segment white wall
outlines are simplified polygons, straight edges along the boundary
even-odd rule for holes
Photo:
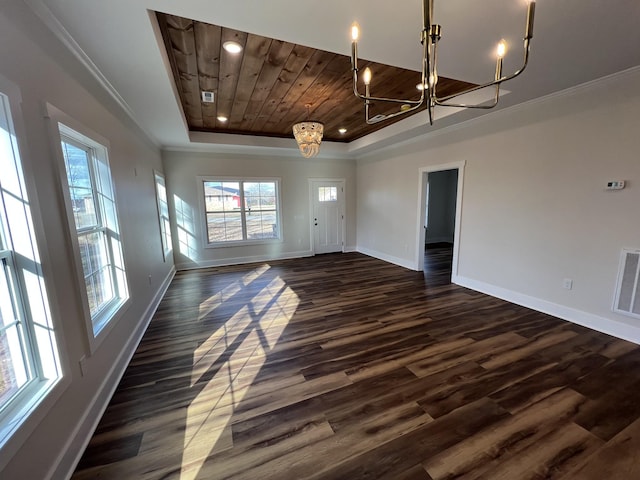
[[[154,190],[153,169],[163,170],[160,154],[80,66],[33,15],[21,0],[6,0],[0,9],[0,74],[18,87],[23,100],[21,118],[16,118],[24,127],[22,156],[28,182],[35,187],[29,194],[36,209],[41,211],[43,231],[39,243],[48,291],[57,302],[52,308],[56,330],[60,343],[65,377],[64,388],[56,392],[57,402],[47,401],[8,442],[0,453],[0,479],[28,479],[65,478],[80,454],[116,384],[157,301],[173,271],[173,259],[164,260],[160,241]],[[51,148],[52,142],[43,113],[47,101],[106,139],[110,145],[109,154],[117,200],[131,299],[129,307],[91,357],[89,350],[77,283],[70,260],[72,251],[56,162]],[[79,359],[87,356],[83,377],[79,367]]]
[[[167,151],[163,153],[170,207],[172,211],[181,202],[189,213],[191,227],[179,228],[180,214],[172,218],[172,236],[174,240],[174,253],[177,269],[284,258],[291,258],[311,255],[309,179],[345,179],[346,223],[345,250],[354,250],[356,245],[356,163],[352,160],[333,160],[322,158],[306,159],[302,157],[277,157]],[[197,185],[197,177],[206,175],[238,177],[280,177],[283,241],[265,244],[217,248],[205,248],[204,217],[201,211]]]
[[[640,70],[636,69],[602,81],[519,107],[493,113],[483,118],[380,152],[358,161],[358,242],[362,251],[415,268],[414,256],[417,247],[419,167],[466,160],[462,209],[458,283],[573,320],[592,327],[640,342],[640,321],[610,312],[620,252],[623,247],[640,247],[640,225],[637,212],[640,201],[640,118],[637,113],[640,109]],[[628,181],[626,190],[605,192],[606,181],[619,179]],[[562,289],[563,278],[573,278],[573,290]]]

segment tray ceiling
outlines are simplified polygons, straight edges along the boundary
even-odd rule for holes
[[[372,125],[365,124],[363,103],[353,95],[350,57],[169,14],[156,13],[181,105],[190,131],[285,137],[292,137],[292,125],[307,118],[325,123],[325,140],[348,142],[390,125],[395,121],[387,121]],[[376,96],[419,99],[420,93],[416,88],[420,81],[420,72],[361,60],[359,67],[363,69],[368,66],[373,71],[372,91]],[[442,77],[439,82],[439,93],[444,95],[462,90],[472,84]],[[372,114],[387,114],[398,110],[398,104],[373,104]],[[231,54],[222,49],[222,43],[232,40],[244,46],[240,54]],[[202,102],[202,91],[213,92],[216,98],[213,103]],[[227,122],[219,122],[218,116],[227,117]],[[345,135],[339,132],[340,127],[346,129]],[[407,117],[402,115],[397,121]]]

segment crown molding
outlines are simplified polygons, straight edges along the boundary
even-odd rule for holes
[[[119,107],[140,130],[154,147],[160,148],[161,144],[152,134],[143,127],[136,117],[132,109],[105,76],[98,67],[84,51],[49,8],[42,0],[24,0],[27,5],[32,11],[54,35],[72,54],[91,75],[105,91],[109,94]]]

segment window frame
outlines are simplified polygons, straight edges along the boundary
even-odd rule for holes
[[[3,171],[3,179],[8,181],[10,198],[22,203],[22,207],[8,207],[4,198],[6,185],[0,185],[0,230],[1,242],[2,275],[6,275],[10,295],[17,320],[22,323],[22,346],[30,351],[20,353],[23,357],[28,356],[31,363],[27,368],[30,377],[15,395],[0,408],[0,471],[56,403],[71,382],[63,338],[58,338],[58,314],[55,288],[50,288],[50,264],[44,237],[44,229],[37,194],[34,170],[30,164],[23,123],[20,89],[0,74],[0,111],[7,124],[11,152],[5,158],[10,171]]]
[[[27,379],[24,384],[18,388],[18,392],[7,401],[6,405],[0,403],[0,420],[4,417],[5,411],[11,411],[14,404],[23,402],[33,390],[33,384],[37,382],[37,379],[42,377],[42,369],[40,365],[40,356],[35,345],[35,332],[27,314],[24,297],[24,289],[18,277],[16,264],[14,260],[14,251],[9,248],[1,248],[0,253],[0,275],[6,275],[6,280],[9,287],[8,293],[12,302],[11,306],[16,318],[10,325],[0,325],[0,333],[14,326],[22,325],[22,330],[17,330],[23,362],[23,367],[26,373]],[[3,243],[2,239],[3,235],[2,228],[0,228],[0,247]]]
[[[73,254],[71,261],[76,274],[76,288],[80,295],[86,333],[88,339],[90,354],[94,353],[103,340],[130,306],[129,284],[124,243],[122,237],[120,223],[120,215],[109,157],[110,144],[105,138],[83,126],[70,117],[51,105],[47,104],[48,115],[51,120],[52,133],[58,165],[62,195],[64,199],[66,214]],[[109,191],[103,194],[98,187],[99,181],[92,173],[91,182],[94,198],[103,196],[113,203],[112,208],[114,216],[113,222],[116,229],[114,230],[104,223],[97,229],[105,232],[106,249],[110,257],[112,283],[114,290],[114,298],[97,311],[95,317],[92,316],[85,278],[78,232],[74,214],[64,154],[62,150],[63,136],[71,139],[74,146],[80,145],[83,150],[87,147],[93,150],[90,169],[95,173],[97,162],[101,162],[107,167]],[[108,222],[101,201],[95,204],[96,215],[101,217],[101,221]],[[115,255],[112,243],[114,239],[120,244]]]
[[[210,176],[197,176],[201,222],[203,226],[203,236],[202,234],[204,248],[219,248],[254,245],[280,243],[284,243],[282,224],[281,195],[281,177],[276,177]],[[238,183],[240,187],[240,209],[243,239],[241,240],[235,240],[212,242],[209,241],[209,231],[207,218],[208,210],[207,212],[204,182],[211,182]],[[247,222],[246,218],[247,210],[244,205],[245,192],[243,187],[244,183],[271,183],[272,181],[275,185],[275,191],[276,237],[272,238],[252,239],[247,237]]]
[[[167,192],[165,175],[161,172],[154,170],[154,186],[156,194],[156,201],[158,213],[158,217],[163,255],[165,261],[171,254],[173,250],[170,217],[170,212]],[[166,216],[163,213],[162,200],[160,194],[158,179],[161,179],[163,188],[165,192]]]

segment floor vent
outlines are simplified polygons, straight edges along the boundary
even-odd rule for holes
[[[615,303],[613,309],[616,312],[640,318],[640,249],[633,250],[629,249],[623,249],[620,264],[616,289]]]

